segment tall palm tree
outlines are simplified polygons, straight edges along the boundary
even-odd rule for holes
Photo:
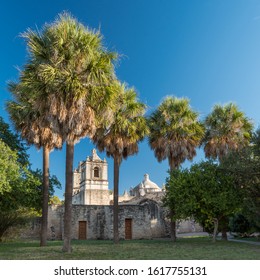
[[[223,106],[219,105],[215,105],[212,111],[206,118],[204,123],[205,123],[206,132],[202,144],[204,147],[205,156],[208,158],[217,159],[221,162],[230,151],[236,151],[241,149],[249,144],[253,126],[249,119],[245,115],[234,103],[229,103]],[[227,228],[226,224],[228,224],[228,218],[223,216],[222,221],[223,219],[222,239],[227,239],[226,228]]]
[[[118,214],[119,210],[118,206],[119,172],[121,162],[129,156],[138,153],[138,143],[148,134],[148,128],[145,119],[143,115],[145,111],[145,105],[137,100],[136,92],[132,89],[127,89],[125,85],[118,82],[113,85],[117,95],[115,102],[114,100],[113,121],[111,122],[103,122],[101,127],[97,129],[96,133],[93,138],[93,141],[97,146],[100,151],[106,151],[107,156],[111,156],[114,161],[114,176],[113,207],[113,224],[114,242],[115,244],[119,243],[118,218]]]
[[[11,101],[7,102],[7,108],[8,112],[16,130],[20,132],[22,137],[26,140],[29,145],[34,144],[38,149],[43,148],[43,184],[42,182],[43,190],[42,213],[41,229],[40,242],[40,246],[47,246],[47,235],[48,213],[49,191],[49,155],[51,151],[55,148],[62,148],[62,139],[60,135],[56,133],[51,130],[50,125],[46,117],[39,114],[39,112],[34,110],[26,98],[26,88],[21,84],[9,83],[9,89],[12,93],[15,101]]]
[[[203,125],[198,121],[198,113],[192,110],[189,104],[189,100],[184,98],[166,97],[156,110],[151,115],[148,120],[150,132],[149,137],[149,144],[159,162],[163,160],[168,159],[170,171],[178,167],[187,159],[191,161],[196,154],[196,149],[199,145],[204,133]],[[176,222],[172,219],[171,228],[172,240],[176,241]],[[174,218],[174,209],[171,209],[170,217]]]
[[[47,107],[49,112],[48,117],[53,130],[61,135],[63,141],[66,142],[66,175],[65,198],[64,229],[64,236],[63,251],[67,252],[71,252],[71,230],[72,208],[72,185],[74,144],[82,138],[87,136],[91,137],[94,133],[96,128],[96,113],[100,111],[105,111],[106,105],[110,100],[110,92],[106,89],[114,78],[114,70],[113,61],[117,58],[115,54],[107,51],[103,45],[100,33],[88,29],[68,14],[61,14],[54,23],[43,26],[42,32],[29,30],[23,35],[27,42],[30,55],[30,59],[26,70],[30,73],[31,79],[22,81],[30,87],[31,80],[34,80],[33,87],[35,94],[32,98],[33,105],[42,115]]]
[[[221,161],[222,158],[226,156],[229,151],[233,150],[238,150],[249,144],[250,139],[253,126],[249,119],[245,115],[234,103],[229,103],[223,106],[219,105],[215,105],[211,113],[206,117],[205,122],[206,133],[202,143],[204,146],[204,151],[207,158],[219,159]]]

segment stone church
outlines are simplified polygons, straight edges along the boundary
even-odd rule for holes
[[[88,156],[85,161],[79,163],[73,174],[73,211],[72,226],[73,230],[72,235],[73,239],[113,239],[113,192],[109,190],[108,173],[108,164],[106,160],[99,157],[94,149],[91,156]],[[145,174],[143,180],[128,192],[126,190],[123,195],[119,197],[119,234],[121,239],[147,239],[169,237],[169,221],[167,217],[167,211],[162,204],[162,199],[164,195],[164,190],[155,183],[151,181],[148,174]],[[49,211],[48,223],[49,233],[49,238],[54,239],[61,239],[63,235],[63,224],[64,206],[51,205]],[[177,231],[184,232],[200,230],[201,228],[191,221],[182,221],[178,226]]]

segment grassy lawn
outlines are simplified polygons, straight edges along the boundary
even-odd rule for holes
[[[234,239],[238,240],[247,241],[260,242],[260,238],[258,237],[235,237]]]
[[[137,259],[142,260],[163,260],[167,259],[188,260],[201,260],[205,259],[214,260],[248,260],[252,259],[256,260],[260,260],[260,246],[242,243],[226,241],[217,241],[214,245],[207,237],[198,237],[194,238],[179,238],[176,243],[166,240],[141,240],[121,241],[119,245],[115,246],[112,241],[97,241],[91,240],[81,241],[77,240],[73,241],[73,250],[72,254],[62,253],[62,241],[50,241],[47,247],[39,247],[39,241],[27,241],[0,243],[0,259],[5,260],[11,259],[16,260],[26,259],[31,260],[35,259],[42,260],[72,259],[109,260],[107,259],[133,260]]]

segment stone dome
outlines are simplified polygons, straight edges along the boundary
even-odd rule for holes
[[[139,183],[136,187],[130,189],[130,195],[133,196],[143,196],[148,193],[160,192],[162,191],[158,185],[150,180],[148,174],[145,174],[144,177],[143,181]]]
[[[142,182],[144,189],[153,189],[155,191],[161,191],[161,190],[156,183],[152,182],[149,178],[149,174],[145,174],[144,176],[144,180]]]

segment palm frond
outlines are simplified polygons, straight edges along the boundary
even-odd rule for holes
[[[150,131],[149,138],[149,144],[152,150],[153,150],[159,162],[168,158],[171,168],[176,168],[187,159],[190,160],[196,155],[196,149],[199,145],[201,140],[204,135],[204,128],[198,119],[198,113],[192,110],[189,104],[189,100],[184,98],[167,97],[151,115],[149,118],[148,123]]]

